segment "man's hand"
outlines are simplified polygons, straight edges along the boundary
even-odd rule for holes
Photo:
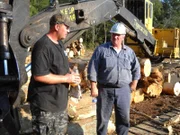
[[[65,75],[67,78],[67,83],[72,84],[70,85],[76,86],[80,84],[81,80],[80,76],[78,75],[80,74],[69,74],[69,73]]]
[[[91,96],[93,97],[97,97],[98,96],[98,92],[97,83],[92,81],[91,81]]]
[[[137,86],[138,80],[134,80],[130,83],[131,91],[135,91]]]

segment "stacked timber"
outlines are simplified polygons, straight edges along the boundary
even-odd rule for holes
[[[76,40],[70,44],[71,45],[67,47],[66,50],[66,51],[68,58],[73,58],[77,56],[84,56],[85,52],[85,48],[82,42],[83,42],[82,38],[80,38],[78,42],[78,40]]]
[[[180,88],[178,80],[180,80],[180,78],[176,77],[178,76],[177,73],[174,73],[174,70],[170,72],[166,70],[164,70],[164,68],[162,64],[157,66],[153,65],[152,67],[151,62],[149,59],[139,59],[139,61],[141,68],[141,77],[138,83],[136,91],[132,91],[131,96],[131,102],[138,103],[144,100],[145,96],[148,97],[156,97],[160,96],[162,92],[166,94],[177,95],[175,96],[179,95]]]
[[[165,77],[165,81],[163,85],[163,91],[162,91],[163,93],[177,96],[180,94],[180,86],[179,79],[180,81],[179,77],[179,73],[178,73],[174,71],[169,71],[169,72],[167,71],[166,70]],[[168,76],[167,77],[167,72],[168,72]]]
[[[163,71],[164,77],[163,90],[162,92],[166,94],[178,96],[180,93],[180,67],[179,62],[175,62],[175,64],[172,60],[172,62],[169,63],[171,64],[167,64],[166,62],[164,69],[164,73]]]
[[[158,67],[152,67],[152,70],[150,76],[147,78],[149,85],[146,90],[145,88],[144,90],[146,91],[143,91],[151,97],[156,97],[160,96],[160,95],[162,91],[162,86],[164,79],[163,81],[163,76],[161,71],[160,71]]]
[[[139,81],[138,86],[136,90],[131,92],[131,103],[138,103],[144,100],[144,92],[147,87],[148,87],[148,83],[147,78],[150,74],[151,72],[151,64],[150,60],[145,58],[146,59],[139,59],[139,61],[141,69],[141,77]]]
[[[161,72],[158,67],[152,67],[150,59],[144,58],[146,59],[139,59],[139,61],[141,69],[141,77],[138,83],[136,91],[133,91],[131,94],[131,101],[135,103],[138,103],[144,100],[144,96],[146,95],[150,97],[156,97],[160,96],[161,92],[162,92],[163,76]]]

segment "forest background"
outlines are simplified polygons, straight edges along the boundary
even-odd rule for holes
[[[153,4],[153,10],[154,14],[153,15],[153,27],[156,28],[165,28],[163,29],[170,28],[176,28],[174,27],[180,28],[180,0],[151,0],[151,1]],[[84,44],[87,49],[93,49],[100,44],[101,44],[108,41],[110,38],[110,36],[109,31],[112,25],[113,25],[111,21],[109,21],[98,25],[99,26],[94,26],[89,29],[82,34],[81,36],[84,40]],[[42,10],[46,7],[50,5],[50,1],[53,1],[51,0],[30,0],[30,15],[32,16],[36,14]],[[71,1],[73,0],[59,0],[60,5],[62,3],[72,2]]]

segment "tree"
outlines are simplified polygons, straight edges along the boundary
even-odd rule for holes
[[[105,22],[96,26],[94,26],[85,32],[82,36],[84,40],[84,44],[85,43],[87,48],[93,49],[97,46],[105,42],[110,41],[110,35],[109,31],[112,25],[113,25],[112,22],[108,21],[109,22]]]
[[[49,0],[30,0],[30,16],[32,16],[36,14],[49,5]]]
[[[179,18],[180,14],[180,0],[162,0],[164,1],[156,0],[152,0],[154,7],[154,27],[161,28],[171,28],[178,27],[179,29],[180,25],[180,16]]]
[[[180,27],[180,0],[165,0],[163,1],[164,17],[164,27],[169,28],[179,27],[178,28]]]
[[[153,25],[156,29],[157,28],[163,27],[163,17],[164,19],[163,14],[164,14],[163,10],[163,6],[161,1],[159,0],[152,0],[153,4]]]

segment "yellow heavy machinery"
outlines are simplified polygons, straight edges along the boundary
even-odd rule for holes
[[[156,40],[155,47],[153,53],[155,56],[160,55],[164,57],[173,58],[180,58],[180,51],[179,47],[180,43],[180,36],[179,32],[180,30],[179,28],[169,29],[164,29],[154,28],[152,24],[153,24],[153,3],[149,0],[140,0],[136,1],[132,0],[127,0],[125,3],[125,7],[134,14],[137,18],[141,20],[141,22],[145,25],[147,29],[152,35],[155,39]],[[145,54],[141,47],[139,46],[139,42],[136,42],[136,39],[132,40],[129,35],[126,40],[126,44],[130,46],[135,51],[138,56],[143,57],[144,57]]]

